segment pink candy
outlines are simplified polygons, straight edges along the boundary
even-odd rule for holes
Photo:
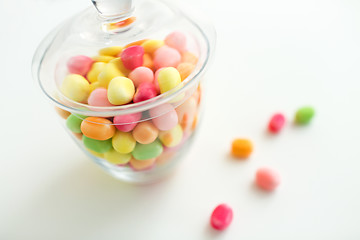
[[[154,61],[153,59],[155,69],[158,69],[164,67],[177,67],[181,60],[181,56],[179,52],[175,49],[167,46],[163,46],[156,50],[154,54]]]
[[[70,73],[77,74],[84,76],[85,76],[90,69],[93,63],[93,60],[89,57],[83,55],[79,55],[70,58],[67,63],[67,66]]]
[[[134,96],[133,101],[135,103],[147,100],[152,98],[156,96],[157,94],[157,92],[153,83],[149,82],[143,82],[143,83],[139,85]]]
[[[278,173],[268,168],[259,168],[256,173],[256,184],[262,189],[268,191],[273,191],[280,183],[280,177]]]
[[[133,81],[135,87],[138,87],[141,83],[148,82],[153,82],[154,78],[154,74],[152,70],[150,68],[144,67],[137,67],[131,72],[130,73],[128,77],[129,78]]]
[[[137,122],[141,119],[142,115],[141,113],[134,113],[132,114],[115,116],[113,120],[113,122],[116,128],[120,131],[125,132],[129,132],[133,130],[137,124]]]
[[[231,207],[226,204],[221,204],[217,206],[212,213],[210,221],[211,225],[214,229],[220,230],[224,230],[225,229],[231,224],[233,217],[233,212],[231,208]]]
[[[165,40],[165,44],[168,45],[168,46],[178,50],[180,52],[184,51],[186,48],[186,36],[182,32],[176,31],[174,32],[173,32],[167,36],[166,36]]]
[[[268,130],[273,133],[278,133],[283,127],[285,123],[285,118],[283,114],[279,113],[273,115],[269,122],[268,126]]]
[[[160,130],[162,131],[166,131],[171,129],[177,125],[178,121],[178,117],[176,112],[172,105],[166,103],[161,105],[150,110],[150,115],[153,119],[152,120],[153,124]]]
[[[88,104],[92,106],[107,107],[114,106],[109,101],[107,97],[107,89],[103,88],[98,88],[94,90],[93,90],[90,95],[88,99]]]
[[[143,65],[144,48],[141,46],[136,45],[127,48],[122,51],[120,56],[124,66],[125,66],[125,68],[132,70]]]

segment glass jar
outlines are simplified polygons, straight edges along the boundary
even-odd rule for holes
[[[194,20],[183,12],[168,3],[155,0],[138,0],[134,5],[132,1],[93,0],[94,7],[89,8],[65,22],[55,29],[42,41],[35,54],[33,61],[33,74],[48,99],[52,102],[63,121],[66,130],[78,145],[90,158],[107,172],[118,179],[131,182],[150,182],[158,179],[171,171],[191,145],[201,117],[201,107],[204,75],[213,54],[215,33],[212,27],[198,20]],[[126,62],[126,49],[142,49],[142,55],[130,55],[131,61]],[[150,91],[144,84],[146,77],[134,70],[140,67],[149,74]],[[174,78],[182,80],[176,84],[171,84]],[[160,51],[166,52],[171,48],[170,53],[163,56]]]

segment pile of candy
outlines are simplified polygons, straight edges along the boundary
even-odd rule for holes
[[[91,57],[81,55],[72,57],[67,61],[68,74],[63,81],[60,90],[67,98],[80,103],[89,104],[89,110],[102,111],[92,107],[109,107],[141,102],[148,100],[166,92],[177,90],[183,86],[183,82],[191,73],[194,69],[198,59],[195,55],[187,50],[187,42],[186,35],[181,32],[172,32],[163,40],[148,39],[134,42],[123,47],[119,46],[113,46],[105,48],[99,50],[99,56]],[[70,131],[77,135],[82,141],[84,145],[93,155],[103,158],[113,165],[124,166],[128,164],[135,170],[145,170],[154,166],[155,162],[164,163],[164,159],[172,157],[168,152],[175,152],[185,141],[196,127],[198,107],[200,100],[200,86],[188,99],[175,109],[169,102],[153,108],[145,113],[139,112],[131,114],[105,117],[82,116],[78,114],[62,114],[66,119],[66,125]],[[143,114],[149,115],[151,120],[143,121]]]

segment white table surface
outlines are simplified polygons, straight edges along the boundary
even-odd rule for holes
[[[217,54],[207,79],[208,93],[205,106],[205,117],[194,145],[183,161],[175,175],[163,182],[148,186],[134,186],[115,180],[90,161],[70,139],[57,121],[57,117],[31,77],[30,65],[32,56],[41,39],[59,22],[90,5],[89,1],[53,0],[0,0],[1,119],[0,130],[1,161],[0,174],[0,239],[24,239],[28,240],[55,239],[117,240],[122,239],[305,239],[360,239],[360,4],[359,0],[272,0],[238,1],[192,0],[180,1],[200,9],[214,21],[218,35]],[[269,166],[279,171],[283,180],[276,192],[270,194],[259,191],[253,184],[254,174],[259,166]],[[232,225],[225,232],[217,232],[209,227],[209,216],[216,205],[223,202],[230,204],[235,212]],[[231,141],[235,137],[251,138],[256,148],[250,159],[241,162],[231,159],[228,154]],[[291,122],[296,108],[308,104],[314,106],[317,112],[313,122],[307,127],[295,127]],[[284,112],[290,121],[279,136],[270,136],[264,131],[270,115],[277,111]]]

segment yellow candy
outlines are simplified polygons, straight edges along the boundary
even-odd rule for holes
[[[94,83],[94,82],[98,81],[98,76],[102,70],[103,70],[106,65],[106,63],[102,62],[95,62],[92,66],[90,70],[87,74],[87,79],[88,79],[90,83]]]
[[[86,102],[87,99],[90,93],[90,85],[88,81],[82,76],[77,74],[69,74],[64,80],[61,87],[61,92],[67,97],[75,101],[80,102]]]
[[[109,62],[115,64],[118,69],[126,76],[128,76],[131,71],[132,70],[128,70],[130,69],[125,68],[122,62],[121,58],[116,58],[112,60]]]
[[[90,93],[96,89],[100,87],[100,84],[97,80],[97,82],[91,83],[90,86]]]
[[[111,150],[105,153],[104,152],[104,157],[109,163],[117,165],[120,164],[125,164],[129,162],[131,158],[131,154],[130,153],[124,154],[120,153],[113,149],[111,149]]]
[[[178,124],[173,128],[167,131],[160,131],[159,136],[160,141],[167,147],[173,147],[177,145],[181,142],[183,135],[183,131],[180,125]]]
[[[155,40],[152,39],[148,40],[141,44],[141,45],[144,49],[145,53],[153,54],[157,49],[161,47],[165,44],[163,40]]]
[[[114,57],[116,56],[122,51],[123,47],[119,46],[113,46],[109,47],[103,48],[99,50],[99,55],[104,56],[114,56]]]
[[[112,144],[114,149],[118,152],[124,154],[132,152],[135,147],[136,143],[136,141],[133,137],[131,133],[127,132],[125,132],[117,131],[113,137],[112,140]]]
[[[109,56],[95,56],[91,58],[96,62],[102,62],[107,63],[114,59],[115,59],[115,57]]]
[[[101,87],[107,88],[109,84],[110,81],[116,77],[123,76],[125,76],[124,75],[115,64],[110,62],[111,63],[107,63],[103,70],[101,72],[98,76],[98,80]]]
[[[93,151],[89,149],[87,149],[91,154],[95,156],[100,158],[104,158],[104,153],[100,153]]]
[[[131,102],[135,93],[135,88],[133,82],[129,78],[123,77],[117,77],[113,79],[109,82],[108,89],[108,98],[109,102],[115,105],[122,105]]]
[[[180,84],[181,84],[181,78],[179,73],[177,69],[172,67],[168,67],[161,70],[160,71],[158,75],[158,81],[161,94],[175,88],[176,87]]]

